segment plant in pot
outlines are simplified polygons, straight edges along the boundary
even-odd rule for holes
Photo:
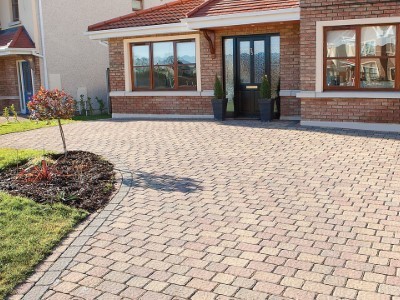
[[[260,88],[260,99],[258,100],[260,112],[261,121],[264,122],[268,122],[272,121],[273,117],[273,102],[271,94],[271,86],[267,75],[264,75],[262,79],[261,85]]]
[[[225,119],[228,100],[224,97],[224,93],[223,89],[222,84],[218,76],[216,74],[215,78],[214,91],[214,97],[212,100],[212,104],[214,116],[214,119],[218,121],[224,121]]]

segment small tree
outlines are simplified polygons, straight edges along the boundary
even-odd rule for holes
[[[8,107],[4,107],[3,112],[3,116],[6,120],[8,124],[9,123],[10,113],[9,109]]]
[[[215,78],[214,89],[214,95],[216,99],[223,99],[224,95],[224,93],[223,89],[222,84],[218,76],[216,74]]]
[[[10,110],[13,116],[15,122],[19,122],[18,118],[18,114],[15,108],[14,104],[13,103],[10,107]]]
[[[47,120],[45,121],[57,120],[63,144],[65,158],[67,155],[67,150],[65,137],[61,122],[62,119],[71,119],[75,112],[75,103],[73,97],[69,95],[63,91],[56,90],[47,90],[42,87],[38,92],[38,93],[33,96],[28,104],[28,107],[31,113],[31,118],[38,120]]]
[[[260,98],[263,99],[271,99],[272,96],[270,95],[272,94],[271,90],[271,86],[267,75],[264,75],[262,79],[261,85],[260,88]]]
[[[100,112],[100,114],[103,114],[105,107],[104,101],[101,99],[97,97],[95,97],[96,100],[98,104]]]

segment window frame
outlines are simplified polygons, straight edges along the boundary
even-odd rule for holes
[[[11,5],[12,21],[13,23],[20,22],[19,4],[18,0],[11,0]],[[17,13],[17,17],[16,15]]]
[[[131,85],[132,91],[197,91],[199,84],[197,74],[198,70],[197,61],[197,55],[198,57],[196,39],[190,38],[191,39],[173,40],[158,41],[142,42],[135,42],[129,43],[130,59],[131,69]],[[165,42],[169,42],[173,43],[174,63],[170,65],[158,65],[161,67],[168,67],[173,66],[174,72],[174,87],[169,89],[165,89],[155,88],[154,83],[154,69],[157,65],[154,65],[153,49],[153,45],[157,43],[163,43]],[[150,72],[150,88],[141,88],[135,87],[135,68],[133,56],[133,46],[141,46],[145,45],[149,46],[149,56],[150,66],[149,64]],[[194,43],[195,47],[195,54],[196,62],[191,64],[178,64],[177,44],[190,42]],[[179,66],[194,66],[196,71],[196,86],[190,87],[179,87]]]
[[[363,91],[374,92],[387,91],[400,91],[400,77],[398,73],[400,66],[400,23],[382,23],[377,24],[363,24],[339,26],[328,26],[324,27],[323,36],[323,91]],[[383,88],[361,87],[361,60],[368,58],[374,59],[385,58],[393,58],[393,56],[369,56],[363,57],[361,54],[361,36],[362,28],[373,26],[396,26],[396,53],[394,57],[395,59],[396,77],[394,83],[394,88]],[[355,86],[327,86],[327,64],[328,60],[333,60],[335,59],[340,60],[351,59],[355,59]],[[331,31],[339,31],[341,30],[354,30],[356,35],[355,48],[355,57],[328,57],[327,40],[327,34]]]

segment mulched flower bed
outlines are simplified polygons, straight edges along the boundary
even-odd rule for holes
[[[80,151],[70,151],[65,159],[63,154],[53,154],[47,155],[46,162],[43,167],[43,162],[39,161],[37,167],[32,167],[32,163],[28,163],[22,166],[10,168],[0,173],[0,189],[5,191],[13,195],[24,196],[41,203],[50,203],[60,202],[64,204],[92,212],[104,207],[109,200],[114,189],[114,173],[112,164],[104,160],[99,156],[92,153]]]

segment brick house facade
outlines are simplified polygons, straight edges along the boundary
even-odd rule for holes
[[[96,40],[105,40],[109,43],[110,59],[110,85],[114,117],[185,116],[212,117],[211,101],[215,74],[225,80],[226,52],[224,45],[226,38],[235,37],[236,48],[235,101],[243,94],[242,68],[248,58],[242,52],[241,43],[251,45],[251,51],[255,50],[255,41],[261,36],[280,35],[280,81],[281,119],[300,119],[303,125],[387,130],[383,124],[391,124],[390,130],[400,130],[400,106],[400,79],[396,77],[396,67],[400,62],[399,43],[400,33],[400,2],[388,0],[355,1],[325,1],[317,0],[283,1],[271,7],[271,0],[261,0],[254,3],[226,0],[205,1],[199,0],[183,0],[90,26],[88,32],[89,37]],[[150,49],[154,43],[183,39],[187,36],[198,35],[198,72],[202,73],[198,80],[198,90],[189,92],[176,89],[165,91],[136,89],[132,81],[134,64],[129,48],[148,42]],[[248,88],[257,88],[257,82],[246,83]],[[251,53],[253,61],[257,60],[256,54]],[[267,40],[267,47],[272,47],[272,42]],[[383,56],[379,56],[382,50],[386,51]],[[371,38],[372,30],[377,34]],[[272,60],[273,54],[266,53]],[[344,51],[345,57],[338,55]],[[266,60],[267,65],[273,62]]]
[[[301,55],[300,69],[301,87],[302,91],[316,91],[316,50],[318,41],[316,41],[316,23],[323,21],[343,21],[345,25],[347,20],[359,19],[361,24],[370,24],[370,19],[382,19],[382,24],[391,23],[387,18],[400,17],[400,2],[389,0],[357,1],[344,1],[336,0],[326,3],[319,0],[301,0],[301,6],[300,37]],[[323,98],[318,98],[318,94],[314,98],[301,97],[301,115],[303,123],[310,121],[345,122],[388,123],[400,124],[400,95],[395,95],[396,98],[385,98],[385,92],[381,92],[382,97],[369,97],[365,94],[359,98],[354,98],[354,93],[350,92],[346,98],[335,97]]]

